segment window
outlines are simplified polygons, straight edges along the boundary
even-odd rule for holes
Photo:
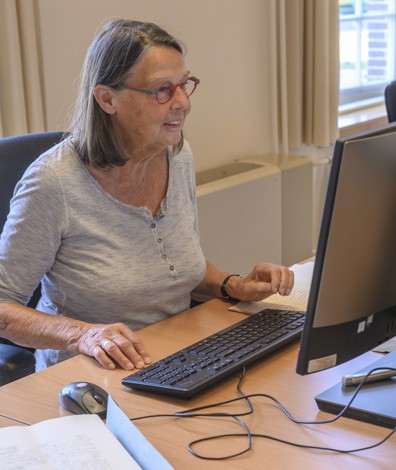
[[[396,78],[395,69],[396,55],[395,51],[396,37],[396,0],[339,0],[340,42],[340,105],[378,98],[383,98],[384,88],[388,83]]]

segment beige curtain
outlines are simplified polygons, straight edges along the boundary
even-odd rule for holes
[[[272,54],[272,75],[270,87],[274,91],[272,95],[272,107],[274,116],[273,139],[273,147],[286,154],[290,149],[308,145],[319,147],[333,144],[338,135],[338,66],[339,62],[338,49],[338,0],[272,0],[270,13],[273,19],[271,34],[273,47]]]
[[[27,133],[45,131],[45,124],[43,90],[40,72],[40,54],[36,23],[35,0],[0,0],[0,137]]]

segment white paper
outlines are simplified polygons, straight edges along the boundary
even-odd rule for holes
[[[300,311],[306,311],[313,271],[314,264],[313,260],[305,263],[293,265],[290,269],[294,272],[295,280],[294,288],[289,296],[282,296],[278,294],[275,294],[264,300],[259,302],[254,302],[242,301],[233,306],[229,307],[229,310],[250,314],[257,313],[265,308],[274,308],[280,310],[284,309]]]
[[[98,416],[86,414],[87,415],[75,415],[43,421],[31,426],[16,426],[0,428],[0,469],[5,470],[63,470],[67,469],[80,470],[105,470],[136,469],[141,468],[107,428]]]

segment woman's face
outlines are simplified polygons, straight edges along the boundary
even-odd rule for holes
[[[170,145],[176,145],[180,140],[184,122],[191,108],[189,99],[179,86],[170,100],[164,104],[158,103],[156,96],[131,90],[125,88],[114,92],[112,100],[114,112],[111,116],[112,123],[114,127],[116,137],[120,139],[123,149],[131,156],[149,156],[161,152]],[[142,58],[131,70],[131,74],[125,82],[125,86],[150,90],[156,89],[162,85],[168,83],[175,85],[187,78],[188,74],[182,55],[175,49],[168,47],[150,47]]]

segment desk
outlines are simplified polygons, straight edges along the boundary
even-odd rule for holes
[[[22,423],[13,419],[2,416],[0,416],[0,427],[4,427],[13,426],[22,425],[25,423]]]
[[[329,469],[339,468],[358,469],[392,469],[396,456],[396,435],[378,448],[356,454],[346,455],[300,449],[269,440],[254,439],[252,452],[228,461],[203,461],[191,455],[187,449],[188,443],[195,439],[211,435],[242,431],[234,422],[218,418],[198,418],[192,419],[157,418],[136,422],[137,426],[177,470],[205,468],[210,469],[308,469],[312,468]],[[227,379],[218,385],[190,400],[177,399],[164,396],[133,391],[123,386],[120,381],[127,373],[121,370],[111,371],[105,370],[91,358],[81,355],[0,388],[0,416],[30,424],[44,420],[69,414],[58,405],[58,393],[62,386],[70,382],[82,380],[94,382],[106,389],[129,417],[134,417],[159,413],[169,413],[236,397],[236,376]],[[274,396],[297,418],[306,420],[329,419],[330,415],[318,411],[314,396],[338,381],[343,374],[363,367],[379,358],[377,354],[370,352],[347,364],[313,375],[302,377],[294,373],[299,346],[296,341],[249,368],[243,386],[245,394],[261,392]],[[271,435],[301,443],[342,448],[364,447],[378,441],[388,433],[388,429],[345,418],[333,424],[316,426],[303,426],[294,424],[280,412],[273,402],[259,398],[254,398],[255,413],[243,419],[253,432]],[[243,318],[244,314],[228,311],[228,302],[215,300],[139,331],[154,361],[216,331],[226,327]],[[207,449],[226,454],[235,451],[236,441],[225,439],[208,445]],[[8,422],[0,421],[1,426]]]

